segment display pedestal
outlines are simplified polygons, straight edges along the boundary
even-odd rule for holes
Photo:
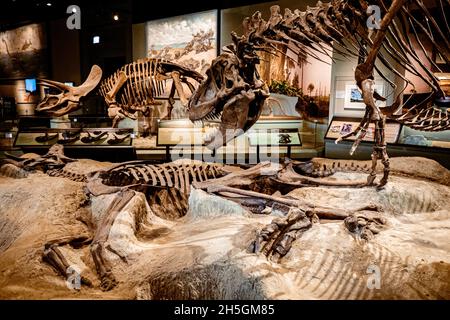
[[[67,115],[62,117],[56,118],[54,118],[50,120],[50,128],[55,129],[70,129],[71,127],[71,122]]]

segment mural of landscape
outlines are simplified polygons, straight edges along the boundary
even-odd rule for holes
[[[213,10],[203,12],[179,16],[170,18],[151,21],[147,22],[146,29],[148,57],[159,58],[175,62],[195,70],[199,72],[204,73],[209,66],[211,62],[217,55],[217,10]]]
[[[328,117],[330,98],[331,58],[324,55],[316,54],[322,61],[303,55],[286,48],[280,47],[279,49],[282,54],[278,53],[277,54],[261,53],[261,61],[259,69],[261,76],[265,82],[269,84],[272,93],[277,93],[299,97],[294,108],[290,108],[288,115],[295,116],[299,116],[304,119],[326,121]],[[280,90],[280,84],[287,89],[287,94]],[[279,98],[276,96],[272,95],[275,100]],[[280,103],[287,105],[284,101]]]
[[[0,78],[47,77],[47,46],[44,26],[41,24],[32,24],[11,30],[0,32]]]

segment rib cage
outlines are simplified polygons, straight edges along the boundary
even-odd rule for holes
[[[220,177],[225,174],[221,169],[222,165],[210,163],[180,164],[172,163],[154,164],[144,161],[133,161],[120,164],[108,170],[102,175],[104,184],[114,186],[122,186],[138,184],[142,184],[154,187],[165,187],[177,189],[186,194],[190,193],[190,184],[194,181],[203,181]]]
[[[349,164],[346,162],[342,163],[339,161],[333,161],[331,165],[320,164],[312,171],[311,175],[317,177],[326,177],[332,175],[337,172],[350,172],[367,173],[371,170],[368,164],[361,165],[361,166],[357,163],[352,162]]]
[[[118,102],[124,106],[142,106],[154,104],[154,97],[161,96],[164,92],[166,85],[166,80],[157,78],[160,60],[148,58],[136,61],[126,65],[119,69],[112,75],[102,81],[100,85],[99,91],[102,96],[105,97],[107,92],[109,92],[117,81],[121,72],[125,73],[128,79],[120,92]]]
[[[410,109],[396,119],[399,122],[413,129],[424,131],[441,131],[450,129],[450,115],[448,111],[444,112],[435,108],[431,105],[418,111],[415,115],[414,110]]]
[[[86,175],[68,171],[63,168],[60,169],[51,169],[46,171],[46,174],[52,177],[53,177],[67,178],[73,181],[80,182],[86,182]]]
[[[382,40],[382,47],[386,50],[376,53],[377,61],[390,70],[406,84],[413,84],[407,79],[389,62],[390,58],[406,70],[417,76],[431,88],[430,96],[414,105],[408,110],[403,110],[404,104],[400,102],[400,95],[406,90],[406,85],[394,100],[393,105],[382,108],[382,112],[391,118],[411,128],[423,131],[441,131],[450,129],[450,121],[449,112],[438,109],[433,104],[433,99],[445,95],[436,76],[432,73],[416,51],[422,51],[426,58],[428,64],[440,70],[424,48],[417,34],[419,29],[449,65],[450,47],[448,39],[443,30],[450,31],[445,14],[445,10],[449,10],[450,2],[446,0],[438,0],[439,8],[444,20],[444,26],[440,26],[424,5],[421,0],[395,0],[390,1],[376,0],[372,3],[364,0],[352,1],[336,0],[329,3],[318,1],[315,7],[308,7],[305,11],[285,9],[283,16],[279,6],[272,6],[270,19],[266,22],[258,11],[243,21],[244,35],[250,43],[254,43],[256,50],[267,51],[277,54],[283,54],[279,46],[288,47],[294,52],[302,56],[307,55],[322,62],[318,53],[323,54],[331,58],[331,48],[345,58],[367,56],[374,42],[366,24],[371,13],[367,13],[367,6],[377,4],[381,9],[382,16],[386,14],[388,7],[395,1],[403,4],[400,12],[388,28],[387,36]],[[426,25],[411,14],[410,9],[413,5],[430,23]],[[395,88],[395,84],[384,75],[376,64],[375,69],[382,78]],[[406,33],[413,34],[421,49],[414,48],[410,38]],[[436,39],[442,40],[446,45],[440,45]],[[378,34],[375,29],[373,35]]]

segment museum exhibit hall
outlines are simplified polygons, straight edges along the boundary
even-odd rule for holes
[[[280,300],[449,300],[450,294],[450,2],[446,0],[243,0],[154,2],[141,0],[3,0],[0,9],[0,300],[235,300],[233,309],[175,306],[171,316],[190,316],[247,315],[253,317],[275,315],[282,309],[268,302]],[[247,300],[260,300],[255,304],[238,305]]]

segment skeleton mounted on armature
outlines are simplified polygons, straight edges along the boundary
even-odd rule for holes
[[[172,80],[168,94],[168,104],[167,117],[170,119],[175,100],[175,94],[177,94],[182,105],[186,106],[188,101],[187,89],[192,92],[195,90],[195,85],[203,79],[202,75],[195,71],[174,63],[152,58],[146,58],[126,65],[102,81],[102,69],[96,65],[93,66],[87,79],[83,84],[77,87],[73,87],[55,81],[42,79],[41,84],[58,89],[61,93],[54,95],[50,94],[45,97],[37,107],[37,111],[44,112],[56,117],[78,110],[81,106],[79,101],[99,85],[98,93],[103,97],[108,107],[108,115],[112,120],[112,127],[116,127],[120,121],[126,118],[136,120],[139,112],[145,117],[151,116],[155,108],[161,108],[161,102],[155,100],[165,94],[168,80]]]
[[[389,158],[386,150],[385,125],[387,117],[412,128],[425,131],[435,131],[448,130],[450,126],[449,113],[433,106],[433,99],[446,97],[436,77],[426,68],[411,45],[407,35],[402,34],[401,30],[413,31],[421,48],[423,48],[415,30],[421,29],[448,64],[449,48],[448,39],[420,0],[409,1],[403,0],[375,1],[381,8],[382,16],[378,29],[368,30],[366,21],[372,16],[368,1],[347,1],[337,0],[330,3],[323,3],[319,1],[315,7],[309,7],[304,11],[286,9],[282,16],[279,6],[272,6],[270,19],[266,22],[258,12],[243,21],[244,34],[240,37],[232,33],[233,43],[213,62],[206,79],[192,97],[189,104],[189,114],[192,121],[214,116],[221,115],[221,125],[217,135],[207,142],[214,148],[220,146],[240,132],[245,131],[256,122],[268,93],[266,85],[259,76],[256,66],[259,62],[258,51],[267,51],[277,54],[282,54],[281,46],[288,47],[294,52],[320,59],[318,54],[330,55],[330,48],[345,57],[359,57],[362,62],[357,65],[355,71],[355,80],[360,90],[366,107],[364,116],[360,124],[354,131],[339,138],[336,142],[353,136],[357,137],[350,152],[353,153],[365,135],[370,123],[375,123],[375,140],[372,156],[373,165],[367,180],[367,185],[374,185],[377,160],[381,159],[385,169],[378,186],[383,187],[387,182],[389,171]],[[388,58],[395,60],[399,65],[419,77],[430,86],[431,91],[427,97],[408,109],[403,111],[402,94],[406,87],[396,96],[392,105],[380,108],[376,101],[387,101],[375,91],[374,73],[376,72],[392,86],[397,87],[387,76],[380,71],[378,64],[384,65],[408,84],[413,84],[393,67]],[[424,17],[430,21],[436,36],[432,35],[425,26],[410,13],[409,6],[417,5]],[[440,46],[436,38],[443,40],[447,47]],[[442,12],[445,18],[444,5],[441,0]],[[425,54],[432,66],[436,64]]]
[[[414,129],[429,131],[449,130],[450,126],[450,114],[437,108],[432,104],[435,98],[445,98],[445,94],[436,77],[418,55],[416,51],[423,51],[428,64],[440,70],[426,51],[418,35],[419,30],[448,65],[450,45],[447,36],[449,27],[444,13],[450,4],[448,0],[438,0],[438,11],[445,18],[442,28],[420,0],[394,0],[390,1],[376,0],[373,4],[363,0],[335,0],[329,3],[318,2],[315,7],[309,7],[304,11],[286,9],[283,16],[279,6],[272,6],[270,19],[266,22],[259,11],[243,20],[243,36],[232,33],[233,42],[215,59],[206,73],[207,77],[193,93],[188,103],[189,117],[192,121],[220,118],[220,128],[204,142],[208,147],[215,149],[248,130],[259,118],[265,101],[269,95],[267,84],[262,80],[257,70],[260,59],[257,52],[267,51],[276,54],[283,54],[279,46],[289,47],[293,52],[305,54],[320,60],[318,53],[330,56],[331,49],[345,57],[359,57],[361,62],[355,68],[355,81],[362,93],[363,101],[366,106],[364,116],[359,126],[352,132],[341,137],[337,141],[355,136],[355,141],[351,150],[352,154],[365,135],[370,123],[375,123],[375,140],[372,155],[373,166],[367,180],[367,185],[375,185],[375,168],[379,158],[384,166],[384,174],[377,186],[382,187],[387,183],[389,172],[389,158],[386,150],[385,129],[386,119],[392,119]],[[399,67],[417,76],[429,86],[431,91],[426,97],[405,110],[402,95],[407,85],[395,96],[393,104],[382,108],[378,106],[377,101],[387,101],[374,90],[376,72],[392,86],[397,87],[380,69],[380,65],[387,67],[406,84],[413,84],[389,60],[395,61]],[[132,89],[141,86],[144,82],[130,83],[128,99],[121,104],[112,99],[125,78],[120,71],[111,83],[106,99],[112,111],[117,111],[114,119],[132,115],[139,108],[132,100],[142,96],[143,91]],[[377,5],[380,9],[382,17],[376,29],[368,29],[367,22],[373,15],[368,5]],[[168,68],[174,81],[173,90],[179,90],[178,74],[196,79],[201,79],[195,73],[184,70],[180,73],[178,66],[176,70]],[[61,103],[53,102],[49,105],[44,101],[40,110],[60,108]],[[420,50],[414,48],[410,39],[411,33],[416,39]],[[69,99],[69,105],[77,104],[73,99]],[[410,13],[413,7],[420,15]],[[134,76],[140,73],[131,67]]]

